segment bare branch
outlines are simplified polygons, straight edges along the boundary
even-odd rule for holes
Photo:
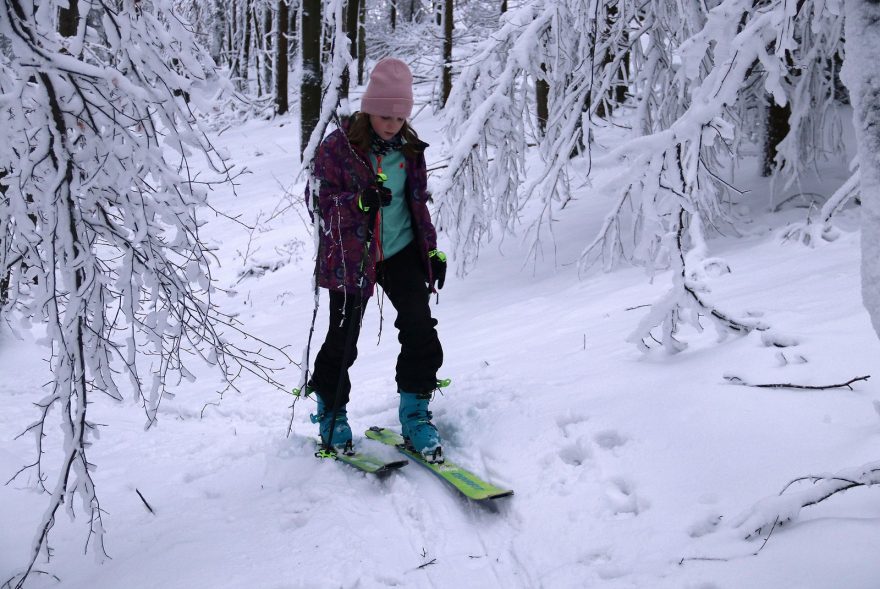
[[[862,381],[867,381],[870,377],[870,375],[855,377],[843,383],[824,385],[802,385],[790,383],[777,383],[759,384],[749,383],[740,377],[733,375],[725,375],[724,379],[733,384],[759,388],[782,388],[808,390],[827,390],[839,388],[846,388],[850,390],[854,390],[851,384]]]

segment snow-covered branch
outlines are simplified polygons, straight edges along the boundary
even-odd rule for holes
[[[81,499],[89,519],[89,542],[103,554],[103,522],[87,451],[99,431],[86,412],[98,392],[118,402],[124,398],[119,376],[124,374],[145,412],[148,427],[154,423],[168,387],[181,379],[194,379],[185,360],[198,357],[220,368],[232,388],[240,375],[250,372],[276,387],[270,355],[281,351],[245,332],[234,319],[220,312],[213,298],[211,249],[200,239],[200,213],[212,185],[231,181],[235,174],[200,127],[194,111],[208,108],[217,83],[211,59],[193,42],[188,25],[173,14],[169,0],[145,3],[132,0],[42,1],[35,13],[23,0],[9,0],[0,5],[0,33],[11,45],[11,52],[0,54],[0,109],[5,123],[0,130],[0,169],[4,173],[0,215],[0,273],[8,281],[0,314],[12,326],[12,318],[46,325],[53,382],[50,394],[40,403],[41,419],[27,429],[37,437],[37,460],[19,473],[35,470],[37,483],[51,496],[32,547],[32,559],[17,582],[20,587],[40,557],[49,558],[48,539],[58,509],[65,505],[72,514],[75,498]],[[64,454],[52,485],[42,457],[46,417],[54,410],[61,412]],[[55,17],[68,18],[80,15],[67,33]],[[199,169],[214,170],[210,178],[196,171],[195,158]]]
[[[860,188],[860,176],[857,170],[826,200],[819,212],[818,220],[812,220],[812,209],[804,222],[795,223],[786,228],[782,235],[783,240],[795,240],[807,246],[814,247],[820,243],[834,241],[840,234],[831,222],[834,215],[844,208],[847,202],[854,199],[858,196]]]
[[[732,334],[744,334],[756,329],[761,330],[768,328],[762,322],[749,317],[737,318],[721,311],[708,301],[705,296],[709,289],[706,285],[704,272],[707,260],[703,232],[699,215],[690,215],[681,207],[678,216],[678,224],[671,247],[674,252],[672,274],[673,284],[667,294],[655,303],[628,339],[646,352],[651,346],[648,342],[652,340],[662,344],[666,351],[674,353],[686,349],[686,344],[676,338],[682,324],[687,324],[700,332],[704,329],[700,319],[705,318],[715,327],[720,341]],[[662,334],[657,339],[652,333],[659,326]],[[686,238],[690,245],[686,246]]]
[[[454,254],[460,261],[459,267],[463,273],[476,261],[482,241],[490,237],[495,223],[508,230],[515,225],[520,206],[521,186],[525,181],[525,158],[529,120],[528,80],[540,76],[540,63],[535,61],[536,50],[543,54],[544,39],[557,17],[556,5],[538,2],[524,6],[504,20],[502,27],[480,46],[461,73],[446,104],[447,131],[450,136],[451,159],[434,191],[438,196],[437,227],[453,235]]]
[[[767,533],[772,526],[787,525],[796,521],[804,508],[818,504],[841,492],[858,487],[880,484],[880,463],[870,463],[863,466],[847,469],[833,473],[800,477],[788,483],[778,495],[761,500],[749,509],[731,521],[730,525],[733,530],[738,530],[749,540]]]
[[[723,178],[722,167],[737,155],[737,147],[758,120],[754,107],[768,95],[779,104],[791,104],[790,133],[777,150],[777,168],[790,179],[840,143],[839,127],[829,119],[836,89],[833,73],[841,51],[840,2],[724,0],[706,5],[630,0],[607,3],[569,0],[555,3],[530,2],[504,18],[500,29],[483,43],[463,71],[445,111],[452,160],[437,188],[441,228],[450,234],[462,269],[474,265],[481,242],[491,237],[496,226],[509,232],[528,214],[533,255],[541,248],[542,231],[572,196],[568,180],[574,161],[592,175],[601,170],[604,182],[592,192],[613,192],[614,202],[595,237],[587,242],[579,263],[583,272],[600,260],[606,270],[623,260],[647,266],[651,271],[672,267],[675,284],[631,339],[643,343],[652,328],[666,322],[665,335],[673,335],[686,307],[718,324],[724,331],[748,332],[760,323],[732,317],[704,301],[708,281],[695,279],[708,259],[704,241],[712,233],[734,225],[730,202],[739,192]],[[601,117],[612,122],[615,109],[632,109],[630,136],[603,157],[595,158],[590,145],[591,129]],[[532,87],[540,82],[549,85],[550,114],[542,131]],[[540,162],[528,157],[526,129],[538,138]],[[577,156],[580,141],[586,142],[585,161]],[[527,207],[539,197],[541,206]]]

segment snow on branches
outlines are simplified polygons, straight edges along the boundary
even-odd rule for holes
[[[880,3],[872,0],[846,0],[846,35],[855,42],[848,44],[843,78],[850,91],[851,101],[854,107],[853,119],[858,141],[858,156],[860,164],[860,193],[862,201],[862,231],[861,235],[862,251],[862,298],[871,318],[876,333],[880,336],[880,64],[876,58],[880,49]]]
[[[527,144],[526,126],[529,122],[528,79],[540,76],[540,61],[535,59],[536,51],[540,52],[556,18],[555,6],[537,2],[524,6],[504,19],[501,28],[479,46],[453,87],[445,108],[447,129],[452,147],[451,160],[440,183],[433,192],[438,193],[437,226],[453,236],[454,255],[461,260],[460,267],[464,273],[476,261],[481,242],[491,236],[494,223],[510,231],[515,226],[520,202],[534,191],[534,187],[522,192]]]
[[[800,477],[789,482],[778,495],[763,499],[731,521],[729,525],[732,530],[739,531],[747,540],[771,533],[773,528],[795,522],[803,509],[820,503],[839,493],[853,488],[877,485],[880,481],[880,463],[875,462],[833,473]]]
[[[466,65],[445,110],[452,159],[438,188],[440,226],[452,236],[454,250],[464,271],[475,262],[482,241],[491,237],[495,226],[509,232],[524,219],[526,205],[539,199],[539,204],[528,211],[533,254],[539,249],[542,231],[572,196],[569,175],[572,161],[605,178],[593,191],[614,192],[613,204],[594,239],[585,244],[580,261],[582,271],[598,262],[608,270],[622,260],[644,265],[651,270],[673,268],[673,286],[629,339],[644,347],[654,328],[662,325],[664,347],[674,352],[682,346],[670,340],[684,314],[706,317],[723,332],[745,333],[762,325],[747,318],[736,319],[710,305],[700,293],[709,291],[702,267],[707,263],[705,241],[708,234],[734,224],[730,197],[739,192],[722,178],[721,169],[735,158],[737,147],[759,121],[756,106],[770,100],[791,106],[790,131],[778,148],[775,168],[791,179],[840,138],[826,119],[835,93],[833,71],[841,47],[840,1],[726,0],[709,4],[649,1],[546,0],[529,3],[507,16]],[[611,120],[621,108],[628,112],[618,120],[630,125],[630,136],[609,153],[595,159],[590,144],[592,128],[600,118]],[[539,92],[531,92],[542,83],[549,87],[549,116],[542,122]],[[538,143],[539,163],[528,157],[527,129]]]
[[[40,556],[49,557],[48,538],[57,510],[64,505],[73,513],[74,498],[81,498],[89,519],[89,542],[103,555],[102,511],[95,490],[87,449],[99,432],[86,413],[98,392],[118,402],[124,398],[119,376],[125,376],[146,414],[146,427],[152,425],[171,379],[194,379],[183,360],[195,356],[221,368],[229,386],[245,371],[274,384],[267,345],[246,334],[232,318],[221,313],[213,301],[210,248],[200,240],[200,212],[214,183],[230,182],[234,174],[201,130],[193,110],[206,108],[218,83],[211,60],[194,42],[187,24],[173,13],[170,0],[49,0],[43,1],[7,0],[0,4],[0,36],[7,45],[0,55],[0,174],[0,274],[5,288],[0,316],[12,327],[13,320],[46,325],[53,383],[41,402],[39,419],[27,429],[36,439],[38,459],[20,472],[35,472],[38,486],[51,497],[33,544],[32,559],[16,585],[21,586]],[[43,455],[46,420],[52,410],[59,410],[64,434],[63,455],[54,484],[49,483]],[[204,160],[197,168],[214,170],[210,177],[195,172],[194,159]]]

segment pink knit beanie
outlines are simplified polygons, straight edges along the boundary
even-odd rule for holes
[[[412,75],[408,66],[402,61],[392,58],[384,58],[378,62],[371,72],[368,85],[361,102],[361,111],[368,114],[383,116],[409,118],[413,107]]]

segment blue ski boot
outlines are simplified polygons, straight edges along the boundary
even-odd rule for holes
[[[330,439],[331,445],[333,450],[340,453],[349,454],[353,454],[352,432],[348,422],[346,409],[344,405],[339,407],[336,415],[335,428],[332,422],[333,418],[333,408],[325,405],[320,395],[316,393],[317,401],[317,414],[309,416],[312,422],[319,424],[319,431],[322,443],[326,445],[327,440]],[[333,430],[332,440],[330,437],[331,426]]]
[[[435,426],[431,423],[432,413],[428,410],[431,394],[419,394],[400,391],[399,419],[402,426],[402,434],[408,448],[421,455],[427,462],[436,463],[443,463],[443,457],[440,437]]]

